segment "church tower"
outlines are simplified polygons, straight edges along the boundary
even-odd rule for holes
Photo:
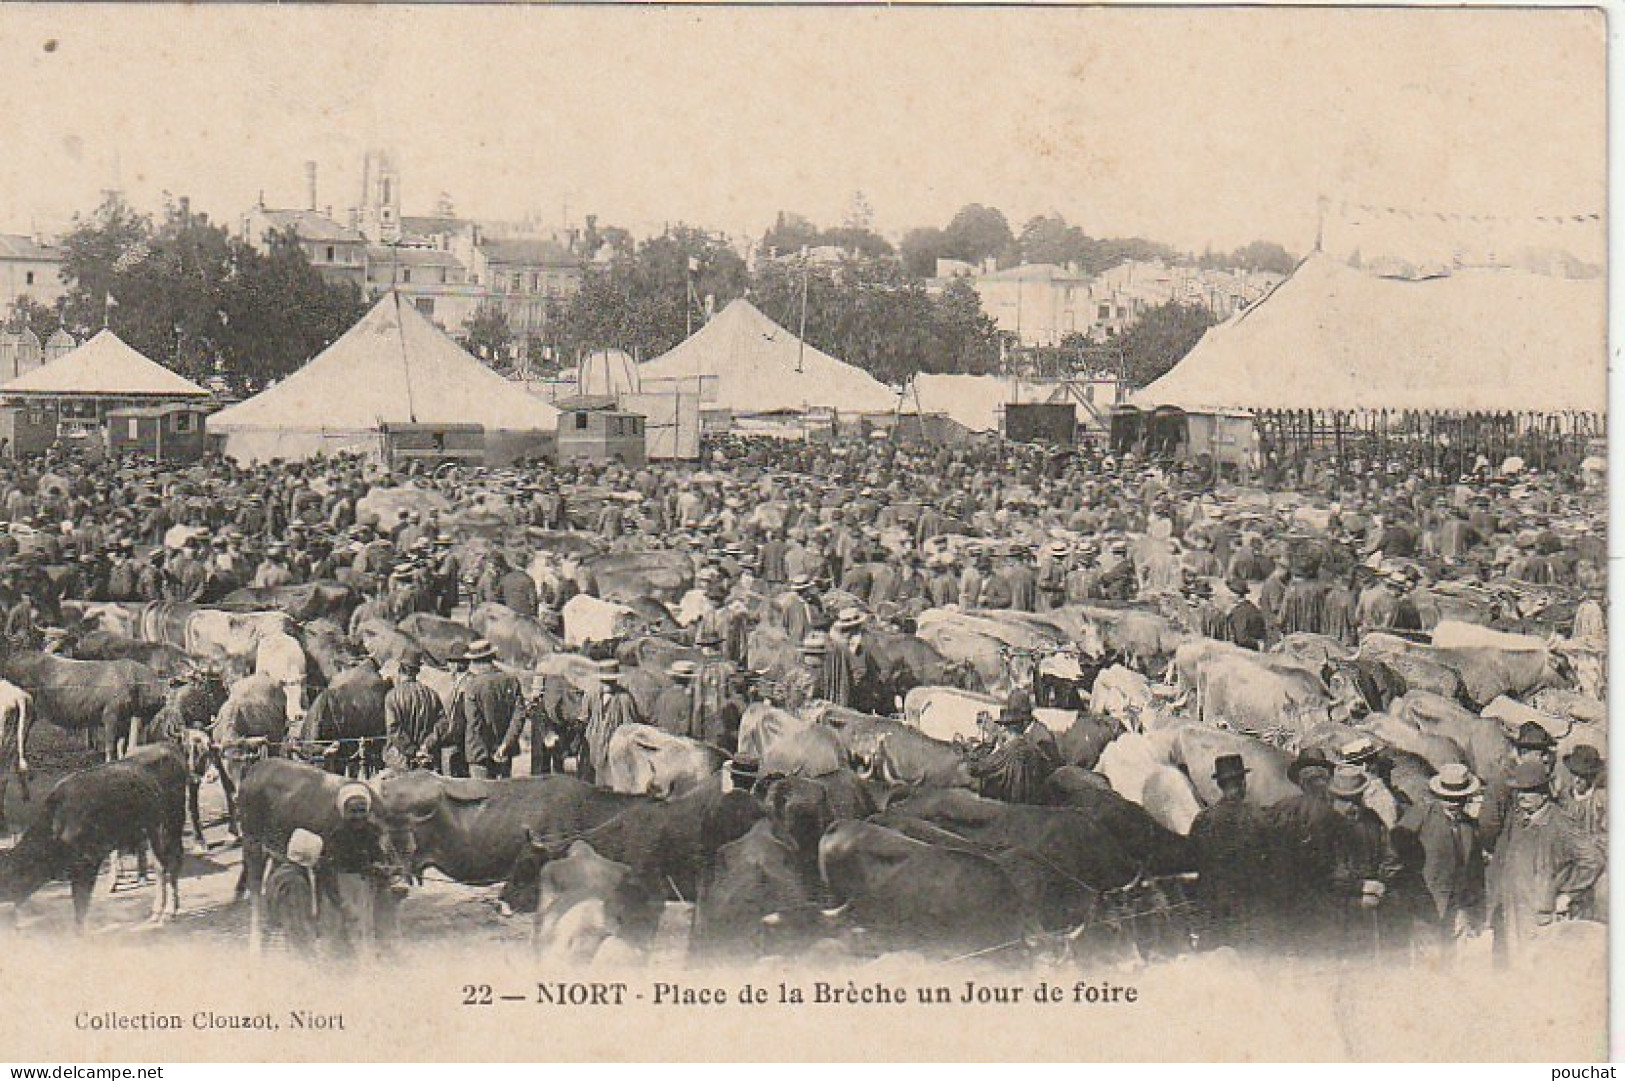
[[[387,150],[378,149],[368,151],[364,156],[359,222],[359,230],[373,243],[387,245],[398,243],[401,236],[400,205],[400,175],[393,153]]]

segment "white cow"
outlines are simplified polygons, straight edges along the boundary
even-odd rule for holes
[[[305,707],[304,696],[306,684],[306,656],[298,641],[287,633],[277,632],[260,639],[254,653],[254,672],[266,675],[283,688],[287,702],[287,717],[290,722],[296,722],[303,718]]]
[[[575,649],[592,643],[624,637],[629,634],[637,614],[628,606],[580,593],[566,602],[562,610],[565,647]]]

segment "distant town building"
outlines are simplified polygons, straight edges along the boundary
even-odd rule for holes
[[[516,359],[524,360],[529,338],[544,334],[550,303],[576,293],[592,254],[580,251],[580,230],[549,230],[533,220],[514,222],[476,221],[453,214],[449,197],[442,192],[431,215],[402,214],[402,170],[392,153],[374,149],[364,156],[360,201],[348,211],[347,224],[341,224],[331,211],[317,212],[315,163],[306,163],[307,209],[299,211],[268,210],[258,206],[244,218],[244,237],[261,245],[272,227],[293,230],[314,265],[328,277],[354,281],[373,297],[394,289],[418,311],[452,335],[460,335],[475,312],[488,303],[504,313],[514,340]]]
[[[41,236],[17,234],[0,234],[0,304],[6,312],[20,299],[25,296],[47,307],[53,306],[65,293],[66,288],[60,277],[62,262],[61,249]]]
[[[1074,265],[1026,264],[1001,270],[947,259],[939,260],[930,288],[939,291],[955,278],[967,279],[976,290],[985,313],[1024,347],[1054,347],[1074,333],[1098,343],[1125,331],[1151,309],[1173,301],[1203,307],[1221,321],[1255,302],[1282,280],[1281,274],[1167,265],[1159,261],[1128,261],[1091,277]]]

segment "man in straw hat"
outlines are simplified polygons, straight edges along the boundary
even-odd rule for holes
[[[651,707],[650,723],[671,735],[688,736],[693,734],[692,729],[697,729],[696,716],[699,705],[695,692],[700,666],[692,660],[680,659],[668,666],[667,673],[673,683],[660,691]]]
[[[590,783],[599,783],[604,777],[607,766],[610,737],[623,724],[642,723],[634,697],[622,686],[619,662],[611,658],[598,661],[597,672],[598,687],[583,698],[581,720],[585,750],[578,767],[578,776]]]
[[[1530,945],[1545,927],[1570,916],[1576,895],[1595,886],[1606,868],[1606,852],[1596,839],[1585,834],[1551,799],[1551,770],[1540,760],[1525,759],[1514,766],[1506,782],[1513,793],[1515,807],[1498,839],[1490,882],[1490,919],[1495,935],[1495,954],[1499,964],[1526,960],[1531,955]]]
[[[1241,754],[1229,754],[1216,757],[1213,778],[1221,793],[1219,801],[1199,812],[1192,824],[1189,836],[1198,874],[1196,900],[1202,915],[1201,947],[1240,946],[1256,945],[1262,913],[1262,892],[1268,880],[1270,829],[1264,812],[1246,802],[1248,768]]]
[[[1477,838],[1474,818],[1482,802],[1480,780],[1463,764],[1447,762],[1429,782],[1429,798],[1408,808],[1392,835],[1395,849],[1408,872],[1419,876],[1431,904],[1419,905],[1415,914],[1420,929],[1446,951],[1450,950],[1458,939],[1484,925],[1485,859]]]
[[[1365,802],[1373,787],[1373,779],[1358,765],[1342,764],[1335,766],[1327,791],[1340,824],[1333,832],[1333,862],[1331,887],[1337,901],[1338,928],[1342,946],[1353,951],[1378,950],[1402,940],[1408,925],[1401,895],[1390,896],[1390,890],[1403,868],[1391,844],[1389,830]]]

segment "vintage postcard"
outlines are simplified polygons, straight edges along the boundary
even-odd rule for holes
[[[1608,1056],[1607,31],[1601,10],[1222,7],[207,5],[0,7],[0,680],[0,1059],[38,1062],[694,1060],[1602,1060]]]

